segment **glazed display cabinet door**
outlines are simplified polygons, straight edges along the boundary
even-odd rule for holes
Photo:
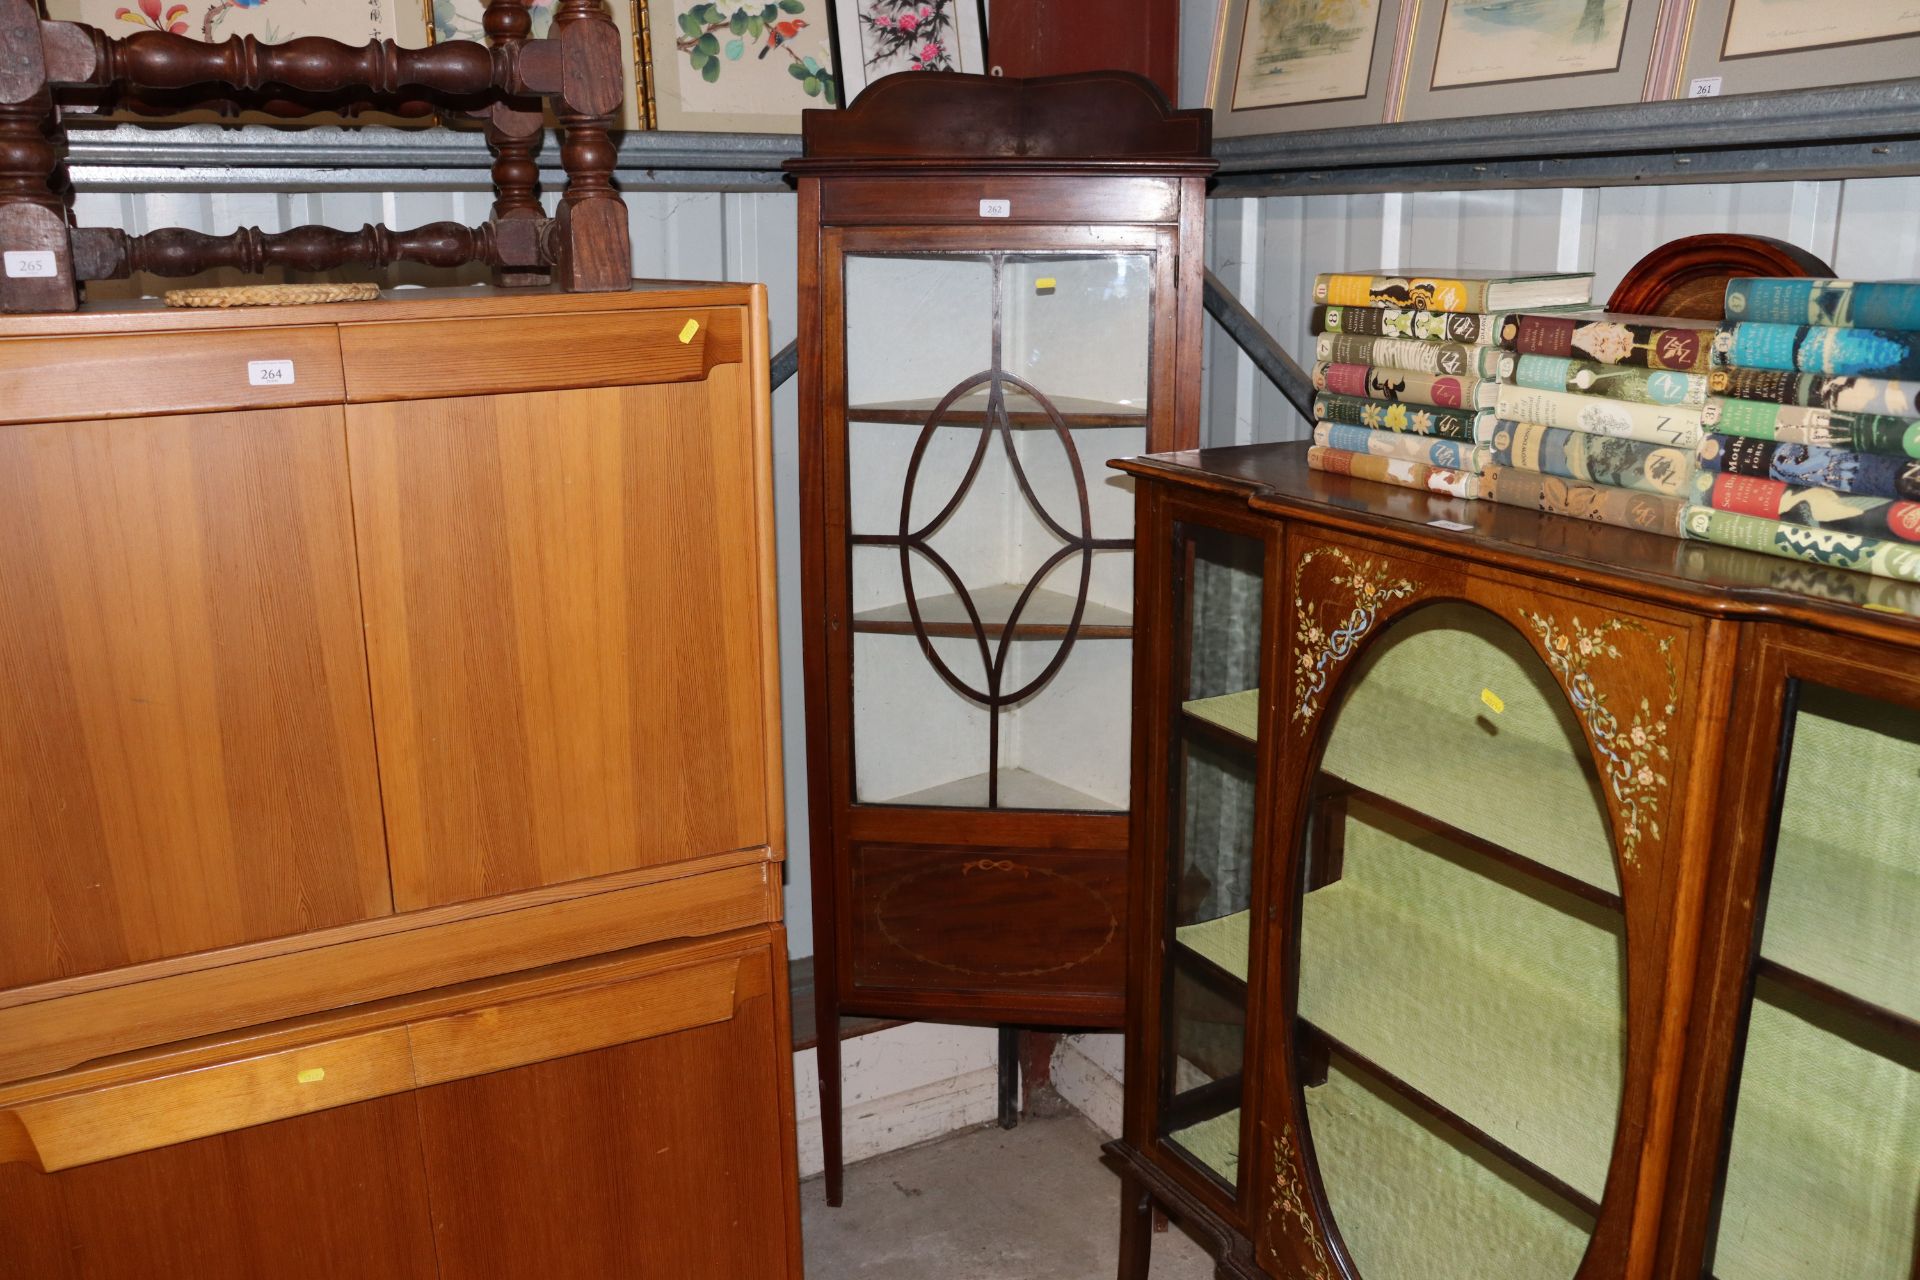
[[[1156,1138],[1216,1188],[1228,1206],[1238,1204],[1248,1037],[1249,964],[1259,808],[1256,802],[1266,549],[1260,533],[1233,532],[1179,519],[1174,523],[1171,556],[1174,705],[1165,709],[1174,727],[1167,735],[1166,861],[1161,910],[1160,1043]]]
[[[1610,608],[1339,546],[1308,544],[1295,558],[1288,730],[1306,767],[1289,873],[1293,952],[1288,1102],[1273,1129],[1273,1223],[1305,1274],[1364,1280],[1560,1280],[1618,1274],[1626,1253],[1638,1152],[1618,1139],[1642,1125],[1663,981],[1656,894],[1634,894],[1633,884],[1659,880],[1687,634]]]
[[[1760,696],[1781,698],[1773,785],[1749,796],[1765,823],[1759,840],[1756,905],[1732,1055],[1723,1154],[1701,1275],[1726,1280],[1911,1280],[1920,1270],[1920,948],[1920,677],[1889,651],[1812,649],[1787,636],[1766,648]]]

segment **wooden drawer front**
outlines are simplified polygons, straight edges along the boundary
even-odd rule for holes
[[[321,1023],[306,1042],[225,1061],[196,1062],[95,1088],[0,1106],[0,1162],[24,1162],[52,1172],[413,1089],[724,1021],[734,1014],[741,960],[736,955],[638,977],[514,1000],[513,984],[494,984],[473,994],[473,1007],[448,1012],[439,1007],[460,997],[421,996],[385,1012],[389,1024],[351,1035],[327,1035],[329,1023]],[[330,1023],[382,1017],[348,1011]]]
[[[0,423],[45,422],[339,403],[344,393],[338,335],[332,325],[234,331],[0,340]]]
[[[856,988],[931,988],[1016,994],[1038,992],[1112,995],[1124,981],[1126,855],[1117,851],[1036,851],[855,845],[852,852],[853,984]]]
[[[391,909],[378,799],[341,416],[338,406],[122,420],[0,426],[0,910],[0,989],[383,916]],[[35,1047],[0,1036],[0,1058]]]
[[[741,308],[728,307],[616,313],[587,317],[554,315],[510,319],[344,325],[340,331],[349,400],[363,402],[698,381],[716,366],[743,360],[745,322]]]
[[[737,365],[698,383],[348,407],[348,422],[368,644],[395,902],[404,911],[768,844],[771,822],[765,619],[759,553],[764,514],[745,370]]]
[[[1177,222],[1179,214],[1179,184],[1177,179],[1152,177],[1117,177],[1094,182],[1063,183],[1040,177],[987,177],[973,178],[884,178],[845,180],[822,184],[822,223],[834,225],[924,223],[993,226],[1028,223],[1099,223],[1128,224]],[[1008,216],[987,218],[981,215],[982,200],[1006,201]],[[911,183],[911,213],[906,210],[901,196]]]

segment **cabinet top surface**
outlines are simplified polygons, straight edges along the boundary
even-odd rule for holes
[[[482,286],[384,290],[375,301],[274,307],[254,306],[206,310],[169,308],[158,298],[84,304],[78,312],[0,316],[0,339],[178,331],[200,331],[311,325],[597,313],[749,304],[758,285],[673,281],[635,281],[625,293],[566,293],[550,287],[512,289]]]
[[[1550,563],[1565,582],[1613,590],[1709,613],[1799,621],[1920,646],[1920,585],[1699,542],[1676,539],[1482,501],[1471,501],[1311,470],[1307,464],[1307,442],[1197,450],[1118,459],[1111,464],[1132,474],[1243,501],[1253,510],[1417,545],[1421,550],[1526,571]]]

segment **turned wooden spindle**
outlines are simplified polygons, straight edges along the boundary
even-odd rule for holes
[[[494,156],[492,178],[497,192],[491,218],[504,251],[516,262],[528,262],[541,255],[539,247],[546,215],[539,199],[539,168],[534,156],[543,135],[544,118],[539,100],[504,99],[490,104],[481,115],[486,121],[486,137]],[[482,22],[497,60],[496,76],[516,67],[520,50],[531,34],[532,22],[526,0],[490,0]],[[495,283],[511,287],[546,284],[551,277],[545,272],[502,268],[495,270]]]
[[[247,227],[221,237],[174,227],[135,236],[107,228],[84,232],[87,241],[99,243],[85,255],[88,275],[99,272],[110,278],[142,271],[165,277],[184,277],[220,267],[255,273],[274,267],[303,272],[322,272],[353,264],[383,267],[403,262],[450,268],[476,262],[500,266],[501,258],[491,225],[472,227],[443,221],[399,232],[373,224],[353,231],[309,225],[274,234]]]
[[[250,35],[213,43],[153,30],[115,38],[93,29],[94,65],[84,83],[99,87],[119,85],[131,90],[181,90],[213,83],[249,93],[276,86],[299,91],[335,93],[358,91],[391,96],[407,89],[422,89],[438,94],[480,96],[495,86],[496,64],[487,47],[470,41],[455,41],[420,49],[403,48],[390,39],[354,46],[319,37],[302,37],[271,46]]]
[[[559,0],[552,28],[560,50],[561,80],[558,116],[562,130],[561,159],[569,181],[559,212],[549,231],[548,255],[552,261],[555,281],[569,291],[610,291],[627,289],[632,274],[626,208],[611,180],[617,153],[608,133],[622,100],[621,52],[618,32],[602,0]]]
[[[39,19],[33,0],[0,0],[0,252],[0,312],[73,310],[78,306],[65,202],[53,182],[64,148],[49,132],[55,115],[39,33]]]

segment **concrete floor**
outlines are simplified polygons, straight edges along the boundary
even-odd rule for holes
[[[874,1158],[848,1168],[843,1208],[828,1209],[818,1177],[802,1183],[801,1193],[808,1280],[851,1280],[856,1277],[885,1277],[889,1280],[1113,1280],[1117,1267],[1118,1179],[1100,1160],[1101,1133],[1077,1115],[1049,1119],[1027,1119],[1010,1132],[991,1126],[966,1131],[919,1147]],[[1153,1280],[1212,1280],[1212,1261],[1175,1227],[1154,1238]]]

